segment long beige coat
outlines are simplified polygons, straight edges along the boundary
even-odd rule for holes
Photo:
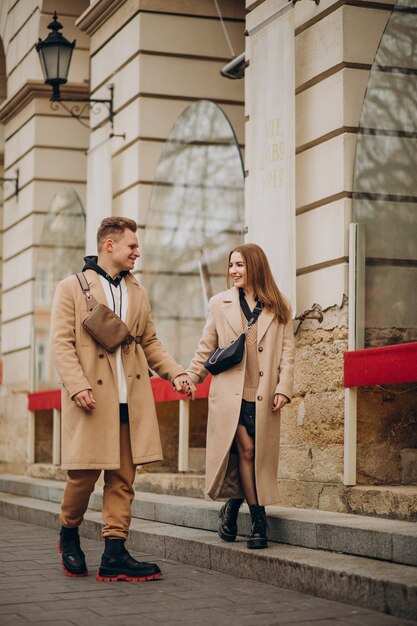
[[[286,325],[280,324],[272,313],[263,310],[258,319],[257,345],[260,375],[256,407],[255,468],[256,486],[259,504],[264,505],[275,503],[278,499],[277,479],[280,427],[280,415],[272,412],[273,395],[277,393],[292,397],[294,365],[294,337],[292,319]],[[245,374],[245,356],[241,363],[226,371],[213,377],[210,388],[206,459],[206,493],[212,500],[243,496],[238,474],[237,455],[230,452],[238,424]],[[195,382],[201,382],[207,375],[204,365],[210,354],[219,346],[226,346],[243,332],[238,289],[234,287],[213,297],[210,301],[208,318],[196,353],[188,371]]]
[[[73,274],[58,284],[52,306],[51,329],[51,344],[56,367],[62,382],[62,469],[116,469],[120,467],[119,432],[120,428],[117,380],[115,355],[110,354],[96,342],[81,324],[87,313],[86,301],[77,279]],[[122,348],[122,359],[127,388],[132,453],[134,464],[142,464],[163,459],[154,401],[149,378],[149,367],[162,377],[171,380],[184,371],[165,351],[155,333],[148,297],[144,288],[140,286],[132,275],[128,274],[125,279],[128,291],[128,309],[126,323],[133,336],[142,335],[141,345],[130,344],[128,353]],[[78,408],[71,399],[77,393],[85,389],[92,389],[97,407],[91,412]],[[107,300],[98,275],[94,270],[86,270],[85,274],[96,301],[107,305]]]

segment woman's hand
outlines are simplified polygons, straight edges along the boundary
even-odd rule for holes
[[[176,391],[185,395],[186,395],[193,400],[195,399],[196,389],[195,385],[187,374],[183,373],[175,378],[172,383]]]
[[[276,413],[277,412],[282,409],[283,406],[289,402],[289,400],[285,395],[279,394],[275,394],[273,399],[272,412]]]

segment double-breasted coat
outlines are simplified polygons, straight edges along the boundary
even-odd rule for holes
[[[292,319],[284,325],[270,312],[264,308],[257,322],[257,349],[260,376],[256,404],[255,469],[256,486],[259,505],[273,504],[278,500],[277,477],[279,454],[280,414],[272,412],[274,394],[283,394],[291,400],[293,386],[294,364],[294,336]],[[245,375],[245,356],[241,363],[213,377],[210,387],[206,455],[206,495],[212,499],[219,499],[243,497],[238,471],[237,456],[231,449],[238,425]],[[226,346],[243,332],[238,289],[233,287],[213,297],[210,301],[208,318],[195,355],[188,370],[193,382],[202,382],[208,373],[203,364],[218,346]]]
[[[62,383],[62,469],[116,469],[120,467],[120,430],[119,405],[115,354],[110,354],[96,342],[84,328],[82,323],[87,314],[86,300],[75,275],[66,278],[58,284],[52,306],[51,325],[51,343],[54,360]],[[126,324],[133,336],[141,336],[140,344],[131,344],[128,348],[122,347],[122,363],[126,381],[132,454],[134,464],[143,464],[163,459],[155,406],[149,376],[149,367],[163,378],[171,380],[185,370],[166,352],[156,335],[147,293],[131,274],[125,276],[128,293],[128,307]],[[107,305],[107,300],[98,275],[94,270],[86,270],[85,274],[92,294],[97,301]],[[91,389],[96,401],[95,409],[89,412],[77,407],[71,398],[84,389]]]

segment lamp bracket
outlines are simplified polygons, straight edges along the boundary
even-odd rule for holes
[[[300,0],[289,0],[287,1],[292,2],[293,6]],[[320,0],[311,0],[318,6],[320,4]]]
[[[14,182],[15,186],[15,195],[17,199],[19,192],[19,169],[17,169],[16,172],[16,176],[14,177],[1,177],[0,179],[0,183],[9,182]]]
[[[88,109],[94,114],[98,114],[100,111],[100,105],[106,105],[109,113],[108,120],[110,122],[112,133],[114,129],[114,100],[113,96],[114,92],[114,85],[109,85],[110,97],[109,99],[88,98],[61,98],[59,85],[53,88],[53,93],[51,97],[51,107],[54,111],[58,110],[60,103],[64,109],[81,124],[87,127],[90,127],[82,121],[81,117],[85,110]],[[84,103],[84,107],[76,104],[68,107],[62,103]]]

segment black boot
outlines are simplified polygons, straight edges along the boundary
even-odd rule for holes
[[[61,527],[60,536],[58,542],[58,548],[62,558],[62,568],[65,574],[71,577],[80,577],[87,576],[88,572],[85,560],[85,556],[80,546],[78,527],[70,528]]]
[[[231,542],[235,540],[237,535],[237,518],[240,507],[243,502],[243,499],[230,499],[221,507],[219,514],[220,523],[219,521],[218,534],[223,541]]]
[[[255,505],[249,505],[252,522],[251,531],[247,538],[247,548],[252,549],[256,549],[267,548],[267,524],[265,510],[265,506]]]
[[[96,576],[96,579],[103,582],[110,582],[123,581],[138,582],[151,580],[159,577],[163,574],[156,564],[147,562],[139,562],[132,557],[126,549],[124,545],[125,539],[117,539],[105,538],[105,549],[101,560],[101,564]]]

